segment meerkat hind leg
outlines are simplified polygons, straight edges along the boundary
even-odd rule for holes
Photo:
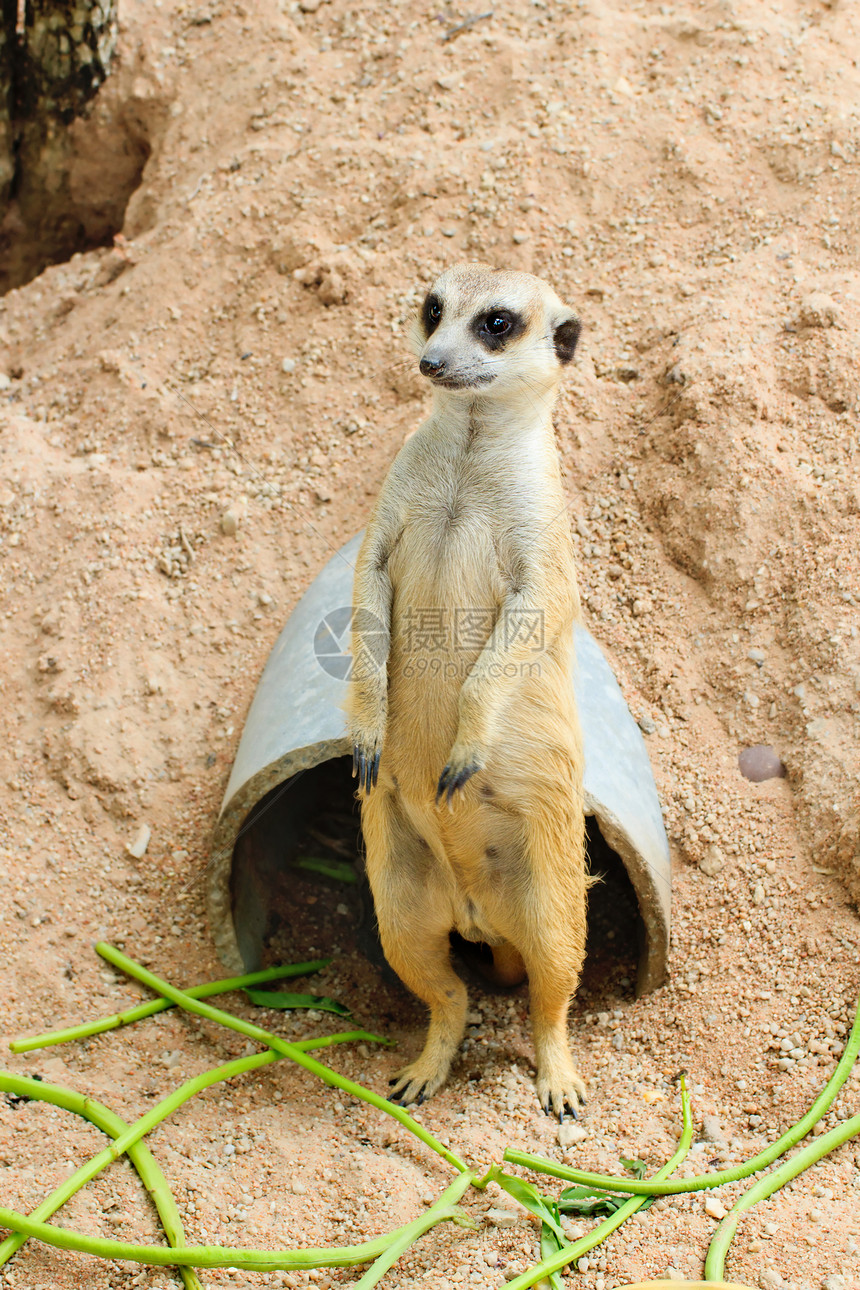
[[[576,1119],[578,1106],[586,1102],[586,1085],[573,1064],[567,1033],[567,1014],[573,985],[560,964],[557,976],[552,964],[545,964],[538,969],[533,967],[529,974],[531,1002],[532,1026],[537,1062],[536,1089],[540,1103],[546,1113],[555,1115],[562,1121],[566,1109]]]
[[[365,839],[368,875],[373,893],[381,941],[386,958],[406,986],[430,1008],[430,1022],[424,1048],[419,1057],[396,1073],[392,1080],[391,1100],[404,1105],[429,1099],[444,1083],[464,1033],[467,1004],[466,988],[451,966],[449,935],[452,923],[450,892],[430,850],[390,793],[369,797],[363,807],[362,826]]]
[[[582,821],[559,810],[561,833],[547,819],[529,819],[527,844],[534,876],[531,897],[534,930],[523,950],[529,981],[532,1026],[537,1062],[536,1092],[545,1111],[563,1120],[566,1108],[576,1119],[578,1105],[585,1102],[586,1085],[573,1064],[568,1038],[568,1013],[570,1001],[578,983],[585,954],[587,881],[581,843],[583,831]],[[559,859],[568,847],[573,854],[573,863],[565,865]]]

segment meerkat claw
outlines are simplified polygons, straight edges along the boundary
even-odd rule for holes
[[[359,790],[367,794],[377,784],[379,766],[381,754],[381,749],[377,748],[372,756],[368,756],[360,745],[356,744],[353,748],[353,767],[352,771],[353,777],[357,777]]]
[[[439,780],[436,795],[436,804],[438,805],[444,796],[450,809],[452,807],[453,800],[455,795],[481,767],[477,762],[473,762],[457,771],[450,764],[445,766]]]

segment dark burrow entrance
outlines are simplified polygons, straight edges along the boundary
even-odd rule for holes
[[[360,821],[349,757],[323,762],[272,790],[247,815],[234,849],[231,876],[231,899],[239,949],[246,964],[302,962],[320,956],[362,955],[390,986],[398,981],[384,959],[376,931],[372,897],[363,870]],[[588,850],[591,872],[600,877],[589,896],[587,956],[577,1002],[583,1012],[616,1006],[621,997],[632,997],[643,936],[636,895],[621,858],[605,843],[594,817],[587,818]],[[458,970],[479,990],[493,988],[478,980],[458,952],[457,937],[453,938]]]

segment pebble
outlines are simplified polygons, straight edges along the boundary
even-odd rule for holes
[[[493,1207],[486,1211],[486,1219],[495,1226],[501,1228],[508,1228],[516,1226],[520,1223],[520,1215],[514,1212],[501,1208]]]
[[[705,1113],[702,1117],[702,1137],[707,1142],[723,1144],[726,1140],[721,1124],[717,1116],[711,1113]]]
[[[779,1273],[772,1269],[764,1269],[760,1274],[760,1284],[767,1290],[776,1290],[783,1285],[783,1278]]]
[[[223,513],[220,523],[221,531],[225,536],[235,536],[238,530],[239,520],[238,514],[233,509],[229,509]]]
[[[518,245],[525,243],[529,240],[529,234],[527,230],[514,230],[512,234],[512,241]]]
[[[845,1277],[838,1273],[831,1273],[823,1278],[821,1282],[821,1290],[847,1290],[848,1283]]]
[[[698,866],[701,872],[707,876],[712,878],[717,876],[725,867],[725,856],[721,849],[715,844],[710,844],[706,850],[704,855],[699,861]]]
[[[638,720],[638,724],[643,733],[647,735],[654,734],[657,728],[655,721],[649,716],[647,714],[643,714]]]
[[[292,373],[296,367],[296,360],[290,357],[286,357],[282,359],[281,368],[284,373]]]
[[[140,859],[144,856],[151,838],[151,829],[147,824],[143,823],[139,827],[133,841],[127,845],[126,849],[129,855],[136,859]]]
[[[705,1201],[704,1206],[705,1213],[715,1220],[721,1220],[726,1216],[727,1211],[724,1205],[715,1197],[708,1196]]]
[[[779,1229],[777,1224],[773,1222],[768,1222],[763,1225],[763,1230],[766,1235],[771,1236],[776,1235]]]
[[[765,745],[757,745],[742,750],[738,759],[738,766],[745,778],[756,783],[778,777],[784,777],[786,773],[784,765],[773,747]]]
[[[557,1138],[559,1145],[563,1148],[568,1148],[584,1140],[587,1136],[587,1132],[582,1126],[575,1123],[566,1121],[559,1125],[557,1132]]]

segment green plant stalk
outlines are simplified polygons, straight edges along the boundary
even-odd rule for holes
[[[679,1194],[714,1188],[743,1179],[767,1167],[802,1140],[828,1111],[847,1078],[860,1051],[860,1009],[859,1007],[845,1050],[831,1077],[806,1114],[774,1143],[742,1165],[691,1178],[659,1183],[656,1179],[640,1180],[581,1171],[511,1148],[505,1151],[504,1159],[509,1162],[572,1182],[611,1191],[645,1196]]]
[[[94,948],[106,960],[158,993],[171,1000],[185,1010],[219,1023],[260,1043],[291,1059],[327,1084],[373,1106],[394,1118],[460,1172],[466,1172],[468,1167],[402,1108],[307,1056],[297,1045],[288,1042],[254,1025],[192,997],[159,978],[107,943],[99,942]]]
[[[848,1140],[860,1134],[860,1114],[847,1120],[811,1143],[764,1178],[759,1180],[742,1195],[718,1226],[710,1245],[705,1264],[705,1280],[719,1282],[723,1278],[726,1256],[737,1229],[741,1215],[758,1202],[767,1198],[812,1165]]]
[[[16,1038],[8,1045],[12,1052],[19,1053],[72,1041],[84,1039],[103,1032],[128,1025],[174,1006],[168,999],[160,998],[133,1007],[122,1012],[73,1027],[26,1038]],[[317,972],[330,963],[332,959],[321,959],[305,963],[272,968],[238,977],[211,982],[192,987],[186,992],[191,998],[202,999],[274,980],[307,975]],[[378,1040],[387,1043],[391,1041]]]
[[[108,1260],[125,1260],[153,1266],[189,1266],[197,1268],[235,1267],[247,1271],[302,1270],[325,1267],[345,1267],[373,1261],[390,1246],[408,1233],[411,1242],[441,1221],[453,1221],[461,1225],[468,1225],[468,1217],[458,1208],[426,1213],[405,1226],[385,1235],[355,1246],[329,1248],[313,1247],[302,1249],[269,1251],[217,1246],[185,1246],[172,1248],[134,1244],[89,1236],[36,1221],[14,1210],[0,1207],[0,1225],[56,1248],[83,1252]]]
[[[646,1196],[631,1196],[615,1213],[606,1219],[584,1237],[538,1263],[528,1271],[508,1282],[507,1290],[526,1290],[541,1280],[552,1275],[601,1244],[620,1226],[645,1203]],[[676,1151],[669,1161],[655,1174],[655,1181],[667,1178],[685,1158],[692,1142],[693,1128],[689,1096],[683,1084],[681,1091],[682,1107],[682,1131]]]
[[[41,1100],[79,1114],[115,1140],[128,1131],[128,1127],[122,1119],[107,1107],[72,1090],[0,1071],[0,1091]],[[185,1233],[176,1203],[166,1179],[148,1146],[142,1143],[132,1143],[128,1149],[128,1156],[155,1205],[169,1245],[180,1246],[185,1243]],[[59,1198],[62,1187],[44,1201],[30,1216],[38,1220],[46,1220],[69,1196]],[[16,1233],[5,1238],[0,1244],[0,1268],[12,1257],[27,1237]],[[181,1273],[186,1290],[202,1290],[201,1282],[192,1268],[182,1268]]]
[[[78,1169],[44,1200],[29,1217],[44,1222],[103,1169],[127,1152],[146,1188],[152,1195],[170,1245],[184,1245],[185,1235],[174,1199],[164,1176],[148,1149],[144,1147],[142,1163],[137,1148],[139,1140],[191,1098],[206,1088],[278,1060],[280,1055],[270,1050],[230,1062],[187,1081],[130,1127],[106,1107],[72,1090],[0,1070],[0,1091],[44,1101],[72,1111],[93,1123],[115,1140],[112,1146],[103,1150]],[[333,1043],[374,1039],[367,1032],[357,1031],[302,1042],[303,1049],[329,1046]],[[4,1265],[24,1243],[26,1236],[15,1234],[0,1242],[0,1266]],[[198,1290],[199,1282],[192,1272],[190,1280],[183,1277],[189,1290]]]
[[[408,1228],[403,1228],[399,1236],[353,1286],[351,1290],[370,1290],[378,1284],[382,1277],[418,1238],[410,1233]],[[476,1176],[471,1170],[460,1174],[427,1211],[427,1216],[438,1214],[440,1218],[446,1216],[459,1201]],[[462,1216],[459,1223],[464,1226],[477,1226],[469,1216],[461,1211]]]

